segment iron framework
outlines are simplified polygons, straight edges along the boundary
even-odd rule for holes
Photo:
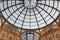
[[[16,28],[27,29],[39,29],[47,26],[53,23],[57,18],[59,15],[60,11],[59,7],[60,9],[60,2],[56,0],[55,1],[53,0],[52,1],[50,0],[49,1],[45,0],[44,1],[42,0],[38,0],[34,1],[28,0],[27,1],[23,0],[17,0],[19,1],[13,0],[2,0],[0,4],[1,6],[1,8],[2,14],[5,20],[14,26],[18,27]],[[27,2],[31,2],[30,3],[28,6]],[[25,2],[26,2],[26,3],[25,4]]]

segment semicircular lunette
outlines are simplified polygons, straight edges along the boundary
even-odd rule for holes
[[[9,1],[5,1],[7,0],[1,2],[1,9],[3,17],[11,24],[19,28],[26,29],[36,29],[44,27],[50,24],[55,20],[56,20],[57,16],[58,17],[60,10],[60,2],[58,1],[54,1],[52,0],[53,1],[48,0],[50,1],[44,0],[46,1],[41,0],[37,1],[38,0],[23,0],[25,1],[20,0],[16,1],[17,0],[11,1],[13,0]]]

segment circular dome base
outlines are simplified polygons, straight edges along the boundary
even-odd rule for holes
[[[37,1],[35,0],[25,0],[24,3],[25,7],[30,9],[31,7],[31,9],[35,7],[36,7],[36,5]]]

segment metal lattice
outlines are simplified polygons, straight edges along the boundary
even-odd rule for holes
[[[44,27],[50,24],[54,21],[55,21],[58,16],[60,11],[59,12],[60,8],[60,2],[56,0],[55,1],[53,0],[52,1],[50,0],[47,1],[47,0],[42,1],[44,0],[2,0],[0,4],[2,13],[4,18],[11,24],[19,28],[26,29],[36,29]]]
[[[39,35],[35,32],[24,32],[22,35],[22,40],[39,40]]]

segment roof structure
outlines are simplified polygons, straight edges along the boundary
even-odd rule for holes
[[[45,27],[55,21],[59,15],[60,11],[60,2],[56,0],[55,1],[53,0],[52,1],[50,0],[47,1],[47,0],[42,1],[44,0],[4,0],[2,1],[1,1],[0,5],[2,6],[0,7],[2,12],[2,14],[5,20],[6,20],[11,24],[19,28],[26,29],[37,29]]]

